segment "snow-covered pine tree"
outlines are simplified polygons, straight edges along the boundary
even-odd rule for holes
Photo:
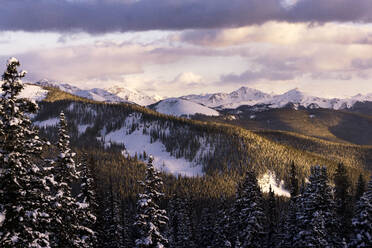
[[[64,113],[60,112],[59,133],[59,140],[57,145],[60,153],[52,171],[55,177],[55,191],[54,202],[55,214],[54,212],[55,223],[53,223],[55,237],[54,244],[58,247],[82,247],[83,243],[79,235],[83,228],[79,225],[78,210],[79,206],[76,199],[72,195],[72,184],[77,178],[77,174],[75,162],[74,160],[75,154],[71,151],[69,141],[70,137],[67,133],[67,125]]]
[[[17,67],[21,66],[18,60],[11,57],[8,61],[6,70],[2,77],[2,89],[3,93],[0,102],[0,124],[1,128],[0,137],[0,210],[5,218],[0,225],[0,247],[50,247],[49,240],[49,232],[47,225],[51,220],[48,198],[49,193],[45,184],[43,167],[35,164],[42,161],[40,156],[44,142],[39,139],[37,130],[31,124],[29,114],[35,113],[37,109],[36,103],[18,97],[24,86],[21,80],[25,75],[26,71],[18,72]]]
[[[186,198],[180,196],[176,196],[171,200],[170,204],[169,217],[170,215],[169,222],[169,232],[170,236],[169,239],[170,247],[185,248],[192,248],[196,246],[192,238],[191,225],[190,219],[188,213],[189,208],[188,203]]]
[[[336,211],[339,223],[340,223],[341,233],[343,233],[344,237],[348,237],[350,233],[351,229],[351,225],[352,211],[353,206],[352,202],[351,183],[345,166],[341,163],[339,163],[334,176],[335,190],[335,195]]]
[[[290,178],[290,192],[291,196],[288,207],[287,213],[285,217],[281,226],[281,230],[278,237],[279,243],[278,247],[285,248],[289,248],[293,247],[293,242],[296,231],[297,220],[296,215],[297,208],[296,207],[296,203],[299,197],[299,193],[300,193],[298,181],[297,170],[294,162],[291,163]]]
[[[81,180],[80,194],[78,196],[78,203],[79,207],[78,211],[79,223],[81,227],[80,239],[82,240],[82,247],[96,247],[97,243],[96,225],[97,217],[98,206],[97,202],[94,178],[92,174],[91,168],[88,163],[86,154],[84,154],[83,158],[80,164],[80,171],[79,173]]]
[[[154,159],[150,156],[147,166],[146,173],[146,177],[144,181],[140,182],[144,189],[144,193],[139,195],[139,199],[137,203],[137,215],[135,225],[137,229],[138,237],[135,242],[136,248],[159,248],[168,247],[168,240],[163,234],[168,222],[168,218],[166,215],[166,211],[160,208],[159,203],[164,194],[160,191],[163,184],[160,174],[154,167],[152,163]]]
[[[229,238],[228,230],[229,228],[230,218],[227,212],[228,208],[227,208],[225,203],[226,201],[225,199],[221,197],[221,202],[218,208],[219,210],[217,214],[217,216],[214,227],[214,235],[212,248],[213,247],[227,248],[232,247],[232,243],[230,242],[228,238]]]
[[[199,246],[200,247],[211,248],[212,246],[214,231],[214,224],[213,219],[214,221],[214,215],[211,210],[210,208],[203,208],[201,212],[201,218],[197,228],[197,242]]]
[[[270,185],[268,198],[267,209],[267,222],[266,226],[267,234],[267,247],[275,247],[276,243],[277,231],[277,224],[278,219],[277,206],[274,192],[271,187],[271,185]]]
[[[335,204],[333,200],[332,191],[328,183],[328,179],[326,169],[325,167],[315,166],[311,168],[310,182],[305,189],[303,194],[297,203],[297,234],[294,241],[294,247],[344,247],[343,241],[341,240],[339,230],[339,224],[336,217],[335,210]]]
[[[367,191],[363,195],[358,202],[356,206],[356,210],[354,216],[352,220],[352,225],[353,231],[351,240],[350,247],[355,248],[363,248],[372,247],[372,178],[368,184]]]
[[[254,172],[249,171],[246,173],[246,177],[243,184],[241,185],[239,194],[237,192],[237,197],[234,204],[233,217],[232,223],[233,229],[238,234],[240,243],[241,243],[242,247],[263,247],[265,243],[265,234],[264,230],[265,220],[265,215],[263,209],[263,201],[261,192],[257,182],[256,176]]]
[[[364,194],[365,190],[365,185],[366,187],[365,183],[366,185],[364,178],[362,174],[360,174],[358,180],[356,187],[355,198],[356,203],[358,200],[359,202],[360,197]]]

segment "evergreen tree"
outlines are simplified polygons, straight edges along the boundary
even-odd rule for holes
[[[80,238],[79,234],[82,231],[83,227],[79,225],[78,220],[79,222],[78,210],[79,206],[76,200],[72,195],[71,185],[77,178],[76,166],[74,161],[75,153],[72,152],[70,148],[70,138],[67,132],[67,125],[64,113],[60,112],[59,133],[59,140],[57,145],[60,153],[57,159],[56,164],[53,169],[53,173],[55,177],[55,192],[54,201],[55,213],[54,217],[56,223],[53,223],[56,238],[53,242],[59,247],[79,247],[83,246],[83,242]]]
[[[244,182],[239,189],[240,192],[237,193],[237,197],[235,201],[233,213],[233,218],[232,223],[233,229],[238,235],[242,247],[263,247],[265,242],[264,240],[265,234],[264,229],[265,221],[265,217],[263,209],[263,202],[261,193],[257,183],[256,175],[252,172],[248,171]]]
[[[359,201],[359,200],[364,193],[365,192],[365,188],[366,184],[364,178],[362,174],[360,174],[358,180],[356,187],[355,200],[355,201]]]
[[[298,223],[297,228],[297,234],[294,241],[294,247],[343,247],[344,245],[341,239],[340,240],[339,224],[336,219],[335,211],[335,205],[332,196],[332,191],[328,184],[326,169],[325,167],[315,166],[311,168],[310,183],[305,189],[304,193],[299,200],[297,206],[298,211],[297,216]]]
[[[291,163],[290,178],[290,191],[291,197],[288,206],[287,214],[284,219],[284,223],[282,225],[281,232],[280,234],[281,238],[278,246],[284,248],[289,248],[293,247],[293,243],[295,234],[296,234],[297,220],[296,214],[297,208],[296,206],[300,191],[299,188],[297,172],[294,162]]]
[[[118,199],[119,198],[115,192],[113,182],[111,176],[109,179],[109,186],[106,190],[104,194],[104,204],[105,206],[103,212],[103,229],[101,235],[103,247],[118,248],[122,247],[124,243],[122,234],[123,232],[123,228],[121,224],[120,215],[120,208],[119,204]]]
[[[227,208],[225,204],[226,200],[225,199],[221,199],[221,203],[219,206],[217,216],[214,227],[214,232],[213,247],[227,248],[232,247],[231,243],[228,239],[228,232],[230,220],[229,216],[227,212]]]
[[[26,71],[18,72],[17,67],[21,65],[17,59],[11,57],[8,61],[6,70],[2,77],[2,89],[3,93],[0,103],[0,210],[3,220],[0,226],[0,247],[48,247],[50,246],[48,225],[51,221],[50,217],[51,211],[49,207],[49,192],[44,179],[46,172],[43,167],[37,164],[43,164],[40,156],[44,142],[39,139],[37,130],[31,125],[31,121],[29,115],[35,113],[37,109],[36,103],[28,100],[19,98],[19,94],[24,88],[21,78],[25,77]]]
[[[268,229],[267,238],[267,247],[275,247],[276,243],[275,239],[277,234],[277,217],[278,217],[277,213],[277,209],[275,196],[270,184],[269,192],[267,208],[267,231]]]
[[[188,213],[189,206],[186,198],[179,196],[175,196],[172,200],[171,198],[169,217],[170,215],[169,221],[170,247],[185,248],[191,248],[196,246],[192,238],[191,226],[191,222]]]
[[[97,243],[96,226],[98,205],[96,197],[96,193],[94,179],[90,166],[88,164],[86,157],[88,155],[84,155],[83,159],[80,165],[81,169],[80,174],[81,182],[80,189],[81,193],[78,195],[79,203],[79,221],[81,228],[81,238],[83,247],[96,247]]]
[[[203,208],[201,212],[201,218],[198,226],[197,239],[199,247],[203,247],[208,248],[212,247],[213,238],[214,232],[214,227],[213,223],[214,217],[211,209],[209,208]]]
[[[356,248],[363,248],[372,247],[372,179],[368,184],[368,188],[367,190],[360,199],[357,204],[355,214],[352,220],[353,233],[351,242],[349,247]]]
[[[147,164],[146,179],[140,183],[144,188],[144,193],[139,195],[139,199],[137,203],[137,219],[135,223],[138,233],[138,239],[136,239],[135,244],[137,248],[155,248],[168,247],[168,240],[163,234],[168,222],[168,218],[166,215],[166,211],[160,208],[159,203],[164,194],[160,192],[163,183],[158,171],[157,172],[152,163],[154,158],[150,157]]]
[[[350,180],[347,173],[346,167],[341,163],[339,163],[334,177],[335,189],[335,195],[336,211],[340,224],[341,229],[341,233],[343,233],[345,237],[349,236],[350,231],[351,227],[352,209],[352,202],[351,185]]]

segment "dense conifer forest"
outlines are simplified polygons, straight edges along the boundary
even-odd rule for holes
[[[55,89],[49,89],[49,97],[38,105],[26,99],[17,98],[24,86],[21,80],[26,73],[17,71],[20,64],[17,60],[10,60],[2,79],[2,95],[0,108],[0,247],[98,247],[102,248],[129,247],[191,247],[210,248],[229,247],[372,247],[372,183],[369,179],[369,171],[372,165],[372,147],[334,143],[304,136],[272,131],[252,132],[239,127],[166,116],[136,105],[126,104],[105,104],[81,99]],[[202,164],[204,175],[195,177],[175,176],[155,170],[152,155],[145,152],[131,156],[122,153],[125,146],[104,139],[104,133],[117,130],[125,126],[129,133],[138,130],[150,135],[152,141],[161,141],[173,156],[191,161],[198,161]],[[290,198],[276,196],[272,190],[263,194],[256,179],[268,170],[274,171],[290,191]],[[37,129],[31,122],[42,121],[57,117],[59,125]],[[79,125],[90,125],[82,135],[79,131]],[[212,148],[201,151],[202,146]]]

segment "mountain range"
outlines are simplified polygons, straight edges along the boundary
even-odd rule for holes
[[[188,95],[177,98],[172,98],[162,99],[156,96],[150,96],[140,91],[132,90],[119,86],[113,86],[109,88],[96,88],[84,90],[66,83],[61,83],[44,80],[40,80],[34,84],[44,87],[55,87],[61,90],[74,95],[93,100],[113,103],[118,102],[132,103],[144,106],[148,106],[163,113],[179,116],[186,115],[192,115],[198,113],[206,115],[217,115],[215,110],[236,109],[242,106],[250,106],[251,111],[259,111],[271,109],[290,107],[294,109],[304,108],[309,109],[316,109],[321,108],[325,109],[342,110],[353,108],[357,103],[372,102],[372,94],[368,94],[364,95],[360,94],[347,98],[324,98],[310,95],[296,88],[281,94],[269,94],[252,88],[242,87],[235,91],[228,93],[200,94]]]

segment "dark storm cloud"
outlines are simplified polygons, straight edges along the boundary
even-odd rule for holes
[[[49,31],[67,32],[84,31],[90,33],[101,33],[119,31],[164,30],[174,30],[204,28],[234,27],[255,24],[260,24],[271,20],[297,22],[307,21],[314,22],[340,21],[367,22],[372,21],[372,0],[301,0],[291,8],[284,8],[279,0],[146,0],[134,1],[112,0],[27,0],[0,0],[0,30]]]

